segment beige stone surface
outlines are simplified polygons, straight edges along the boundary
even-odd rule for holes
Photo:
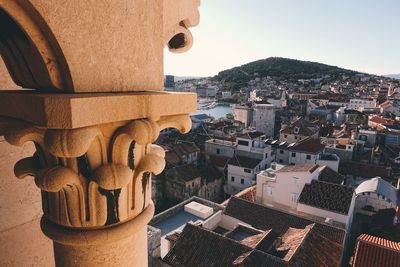
[[[191,35],[187,28],[198,24],[198,0],[115,0],[111,1],[53,0],[22,0],[16,1],[0,0],[0,16],[1,23],[7,27],[1,29],[8,38],[8,46],[2,46],[1,53],[10,69],[15,82],[23,87],[36,89],[75,92],[107,92],[149,90],[163,90],[163,49],[170,39],[179,33],[183,33],[184,38],[177,38],[170,50],[180,52],[191,47]]]
[[[72,267],[76,266],[95,267],[140,267],[147,266],[147,225],[144,225],[141,230],[131,235],[127,234],[127,238],[117,242],[106,242],[102,245],[90,246],[71,246],[55,243],[54,247],[54,251],[56,258],[56,262],[57,266],[64,266]]]
[[[39,226],[40,224],[40,217],[33,220],[2,232],[0,232],[0,266],[9,267],[47,267],[54,266],[54,260],[52,244],[51,240],[46,237],[41,231]]]
[[[5,89],[8,90],[12,90],[21,89],[20,87],[16,85],[10,76],[7,68],[2,58],[0,56],[0,87],[3,91]]]
[[[33,178],[31,178],[20,180],[16,178],[13,171],[13,167],[16,162],[26,156],[31,156],[34,152],[34,147],[32,143],[28,143],[20,148],[12,146],[0,138],[0,177],[1,181],[0,186],[0,217],[5,219],[0,220],[0,232],[30,221],[35,218],[38,218],[41,214],[41,205],[40,192],[35,185]]]
[[[34,151],[34,147],[32,143],[28,143],[21,147],[14,147],[7,143],[0,136],[0,219],[0,266],[53,266],[53,261],[52,242],[41,233],[39,223],[42,212],[41,207],[40,190],[38,190],[32,178],[21,180],[17,179],[14,174],[13,169],[14,164],[21,158],[32,155]]]
[[[27,121],[39,126],[49,128],[68,129],[108,123],[118,121],[129,120],[141,118],[158,118],[162,116],[171,115],[187,114],[196,111],[196,94],[192,93],[150,92],[143,92],[112,94],[101,93],[93,94],[44,94],[32,93],[25,91],[0,91],[0,116],[6,116]]]

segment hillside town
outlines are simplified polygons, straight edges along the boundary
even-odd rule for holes
[[[344,75],[336,77],[325,76],[320,78],[286,82],[269,77],[260,77],[256,72],[243,89],[229,91],[219,82],[212,78],[184,80],[173,82],[173,76],[165,78],[167,90],[198,93],[199,108],[205,111],[192,116],[192,130],[185,136],[167,128],[157,141],[165,150],[166,169],[159,175],[153,177],[153,198],[158,213],[149,225],[149,262],[154,266],[165,264],[176,266],[395,266],[400,262],[400,182],[400,80],[364,74]],[[209,109],[203,103],[217,103],[214,105],[230,105],[232,112],[219,119],[206,114]],[[214,251],[208,247],[211,242],[218,244],[220,250]]]

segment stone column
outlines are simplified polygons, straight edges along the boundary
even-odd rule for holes
[[[151,200],[151,174],[159,174],[165,166],[163,149],[153,144],[158,137],[160,131],[167,128],[176,128],[184,133],[191,129],[191,121],[188,114],[196,110],[196,94],[162,92],[163,72],[163,50],[166,45],[172,52],[184,52],[192,45],[192,37],[188,29],[198,23],[198,0],[116,0],[109,3],[75,0],[67,1],[47,0],[14,1],[0,0],[0,20],[5,27],[0,28],[0,50],[11,76],[16,84],[34,90],[20,91],[0,91],[0,134],[12,145],[21,146],[27,142],[35,143],[36,152],[30,157],[18,161],[14,168],[15,175],[20,179],[32,176],[37,186],[41,190],[43,215],[41,227],[45,235],[53,241],[56,266],[147,266],[147,235],[146,226],[154,214],[154,206]]]

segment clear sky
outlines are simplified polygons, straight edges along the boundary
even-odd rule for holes
[[[267,57],[284,57],[296,59],[313,61],[374,74],[400,74],[400,0],[202,0],[200,9],[201,19],[199,26],[190,29],[194,36],[194,45],[188,52],[181,54],[172,54],[166,51],[165,56],[165,74],[172,74],[180,76],[207,76],[214,75],[222,70]]]

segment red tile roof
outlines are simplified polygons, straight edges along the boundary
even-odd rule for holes
[[[385,125],[392,125],[394,124],[394,120],[389,119],[380,117],[378,116],[373,116],[373,117],[369,119],[369,121],[375,123]]]
[[[303,141],[296,143],[291,149],[292,151],[296,151],[309,153],[312,154],[316,154],[324,150],[325,146],[323,143],[322,145],[319,139],[308,138]]]
[[[228,163],[230,165],[232,165],[245,168],[253,169],[263,160],[261,159],[255,159],[242,156],[235,156],[231,158]]]
[[[307,164],[303,165],[287,165],[276,171],[276,173],[291,172],[308,172],[313,173],[319,166],[320,165],[312,164]]]
[[[309,184],[305,184],[299,198],[298,202],[302,204],[330,211],[347,215],[348,214],[353,195],[354,190],[352,187],[314,180]]]
[[[366,266],[371,267],[395,267],[400,266],[400,243],[391,241],[381,238],[365,234],[363,234],[358,237],[352,267],[362,267]]]
[[[258,131],[253,131],[255,132],[249,132],[242,134],[238,136],[240,138],[253,139],[260,137],[266,134]]]

